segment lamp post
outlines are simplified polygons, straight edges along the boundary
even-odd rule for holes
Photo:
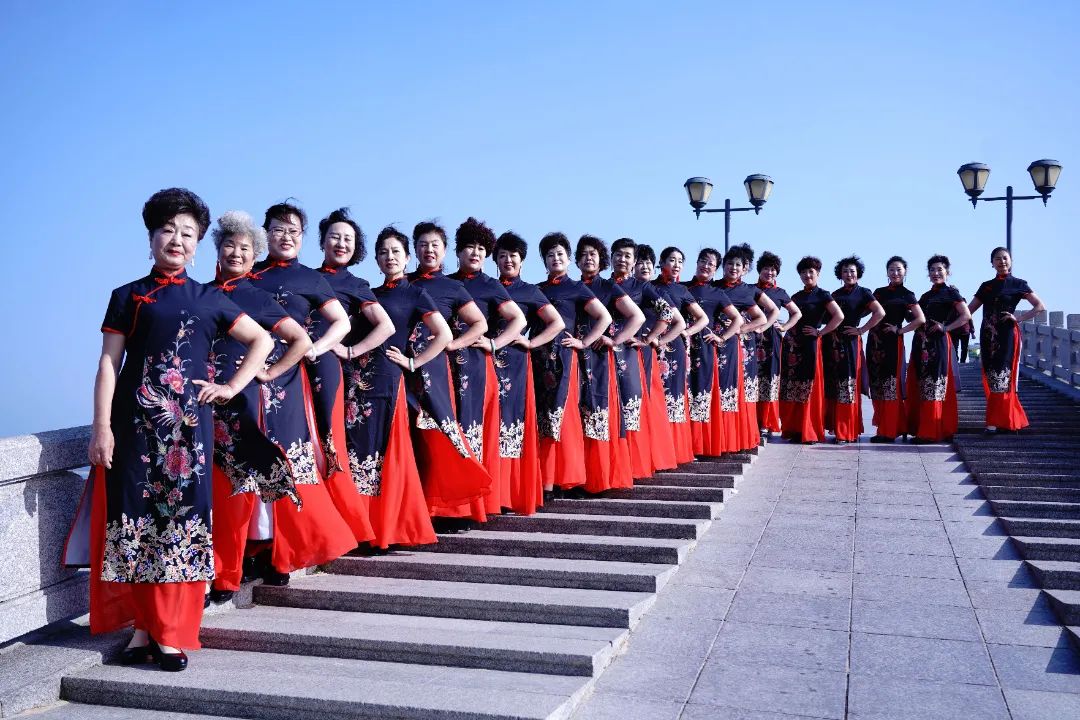
[[[743,181],[751,207],[732,207],[730,198],[724,200],[724,208],[704,209],[711,194],[713,185],[708,178],[700,177],[692,177],[683,184],[696,217],[700,218],[701,213],[723,212],[725,216],[724,248],[726,253],[729,248],[731,213],[753,210],[758,215],[770,195],[774,182],[769,176],[761,174],[751,174]]]
[[[1011,185],[1007,186],[1005,196],[981,198],[990,174],[989,166],[982,163],[969,163],[961,166],[957,172],[974,208],[979,199],[986,201],[1006,201],[1006,246],[1010,255],[1012,255],[1012,235],[1013,201],[1018,200],[1041,199],[1045,205],[1055,187],[1063,166],[1055,160],[1041,159],[1031,163],[1028,168],[1033,184],[1039,195],[1023,196],[1014,195],[1014,190]]]

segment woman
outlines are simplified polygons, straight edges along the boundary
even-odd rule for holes
[[[468,358],[458,366],[459,392],[458,416],[464,428],[481,428],[478,434],[470,436],[474,451],[492,477],[491,493],[486,497],[486,513],[498,514],[511,506],[511,480],[502,471],[500,424],[501,415],[500,404],[502,392],[496,373],[495,361],[496,353],[519,337],[526,324],[526,318],[503,285],[483,272],[483,264],[494,248],[495,236],[487,225],[471,217],[459,226],[455,234],[455,249],[460,269],[450,277],[462,283],[484,317],[489,330],[460,352]],[[470,367],[483,369],[470,375],[464,370]]]
[[[188,663],[182,648],[197,648],[206,584],[214,578],[209,467],[214,444],[212,403],[227,403],[254,378],[273,345],[266,333],[219,290],[192,280],[184,272],[209,224],[209,209],[197,195],[185,189],[172,188],[153,194],[142,209],[153,267],[147,276],[113,290],[102,328],[103,342],[94,391],[94,419],[89,449],[91,474],[63,554],[65,565],[90,567],[90,621],[92,633],[111,632],[134,621],[135,633],[120,658],[124,664],[142,663],[153,657],[164,671],[181,671]],[[205,380],[214,338],[225,332],[247,347],[244,359],[228,384],[211,384]]]
[[[696,272],[692,280],[683,283],[707,316],[709,324],[690,340],[690,417],[694,451],[695,455],[716,456],[739,449],[739,382],[740,372],[739,343],[727,341],[739,334],[743,319],[724,291],[712,281],[721,259],[719,251],[706,247],[699,253]]]
[[[545,491],[551,491],[556,486],[562,490],[584,488],[586,484],[586,468],[581,404],[582,384],[580,380],[581,353],[601,337],[611,322],[611,317],[604,305],[587,286],[568,277],[570,243],[563,233],[556,232],[545,235],[540,241],[540,249],[549,278],[538,287],[561,317],[565,327],[555,341],[534,351],[539,423],[541,470]],[[580,338],[576,333],[579,329],[586,330]]]
[[[365,503],[357,494],[349,475],[341,470],[327,474],[331,466],[325,457],[335,448],[318,438],[308,373],[300,366],[263,385],[263,409],[266,434],[285,451],[301,489],[305,508],[302,514],[281,503],[257,505],[254,523],[271,526],[275,541],[269,551],[256,559],[265,583],[285,585],[290,571],[327,562],[373,537]],[[349,330],[349,320],[341,304],[321,273],[299,263],[298,258],[307,221],[304,211],[288,202],[268,207],[262,225],[268,236],[268,258],[256,264],[248,277],[256,287],[272,295],[291,317],[310,331],[315,313],[322,315],[330,324],[305,355],[310,362],[337,344]],[[279,342],[271,358],[275,361],[289,349]],[[341,533],[340,519],[345,521],[349,533]]]
[[[635,250],[635,257],[634,274],[637,279],[647,282],[654,280],[654,276],[656,261],[656,257],[654,249],[650,246],[645,244],[637,244]]]
[[[874,297],[885,312],[884,319],[869,332],[866,355],[870,394],[874,409],[873,423],[877,432],[871,439],[871,443],[891,443],[900,433],[907,434],[907,422],[905,412],[905,354],[903,335],[920,327],[925,320],[922,309],[916,302],[914,294],[903,285],[907,270],[907,262],[901,256],[893,256],[885,263],[889,284],[874,291]]]
[[[671,430],[676,460],[680,465],[694,461],[694,448],[689,413],[689,386],[688,382],[689,354],[689,338],[694,337],[708,325],[710,319],[685,286],[678,281],[685,261],[682,251],[670,245],[661,252],[659,277],[652,282],[659,294],[681,315],[683,330],[670,338],[657,349],[657,369],[662,383],[667,415]]]
[[[1011,254],[1006,248],[998,247],[991,252],[991,262],[997,277],[983,283],[968,306],[971,314],[984,306],[980,332],[980,358],[983,370],[983,383],[986,396],[986,434],[994,434],[1000,430],[1015,432],[1029,424],[1017,393],[1018,370],[1020,359],[1020,324],[1035,317],[1046,308],[1025,280],[1017,278],[1011,274],[1012,264]],[[1022,298],[1033,307],[1023,313],[1015,314],[1016,308]]]
[[[510,508],[519,515],[531,515],[543,501],[544,482],[541,472],[537,404],[531,355],[552,343],[565,330],[565,323],[555,308],[537,286],[522,281],[520,277],[521,268],[527,253],[527,243],[512,231],[501,234],[495,245],[495,259],[500,272],[500,282],[526,318],[528,335],[521,334],[497,351],[495,367],[499,382],[500,402],[500,455],[503,466],[501,476],[510,480]]]
[[[861,384],[863,380],[863,350],[861,336],[877,325],[884,316],[884,311],[871,292],[858,284],[865,270],[865,265],[856,255],[839,260],[834,269],[835,275],[844,285],[831,294],[845,316],[838,330],[825,336],[822,352],[825,402],[825,428],[833,433],[835,442],[841,445],[857,440],[863,429],[861,406]],[[868,313],[870,317],[862,326],[858,322]]]
[[[740,352],[741,361],[738,368],[739,384],[742,389],[739,393],[738,449],[744,450],[756,447],[760,444],[760,438],[756,406],[759,394],[756,338],[758,329],[771,326],[779,319],[779,309],[765,293],[755,285],[748,285],[741,280],[753,264],[754,252],[748,244],[739,244],[729,248],[723,259],[723,278],[720,285],[743,318],[740,334],[741,345]]]
[[[783,337],[799,320],[801,312],[785,290],[776,284],[782,263],[780,257],[766,250],[757,262],[758,280],[757,285],[778,308],[783,307],[788,313],[788,318],[783,324],[776,321],[759,330],[757,345],[758,371],[758,397],[757,412],[759,428],[768,438],[781,430],[779,407],[779,396]]]
[[[635,478],[651,477],[657,470],[669,470],[677,466],[662,398],[650,393],[647,385],[649,375],[645,373],[646,357],[650,365],[654,360],[653,351],[662,336],[666,336],[676,314],[652,285],[631,275],[636,263],[636,244],[631,238],[620,238],[613,243],[611,249],[612,281],[624,291],[634,305],[643,312],[643,324],[637,335],[622,352],[623,362],[616,362],[619,394],[623,409],[622,418],[631,454],[632,473]],[[644,325],[649,324],[647,333]]]
[[[918,301],[926,322],[915,331],[911,353],[910,370],[907,381],[907,432],[914,436],[913,442],[918,444],[951,440],[958,427],[957,378],[954,363],[953,343],[949,331],[965,327],[970,323],[971,316],[964,298],[955,287],[947,284],[951,262],[945,255],[934,255],[928,260],[927,267],[932,286]]]
[[[255,383],[250,383],[227,403],[216,405],[214,409],[213,499],[215,576],[210,594],[211,601],[222,602],[230,599],[242,580],[244,554],[249,542],[254,552],[271,540],[270,527],[251,522],[257,501],[270,504],[285,497],[300,510],[303,502],[285,452],[266,436],[262,428],[263,383],[273,382],[298,364],[312,344],[303,328],[285,312],[272,296],[254,287],[246,278],[257,256],[267,251],[266,232],[254,223],[247,213],[231,210],[220,217],[211,235],[218,252],[216,286],[264,329],[278,336],[289,348],[272,366],[257,373]],[[247,350],[245,345],[224,334],[215,339],[211,347],[215,383],[224,384],[231,380]]]
[[[631,341],[644,321],[644,316],[617,284],[598,275],[609,266],[608,248],[599,238],[587,234],[580,237],[575,252],[575,259],[582,276],[582,281],[604,305],[613,320],[602,335],[582,350],[585,379],[582,384],[582,401],[586,464],[586,492],[596,493],[611,489],[633,487],[633,469],[624,417],[628,415],[633,426],[640,426],[641,395],[625,399],[625,405],[619,395],[617,371],[626,364],[624,344]],[[593,320],[586,318],[586,324],[577,328],[579,337],[587,333]]]
[[[428,496],[431,515],[439,517],[437,529],[451,531],[467,529],[470,517],[475,522],[486,522],[487,496],[499,486],[482,462],[484,382],[486,375],[486,358],[474,355],[467,350],[488,330],[487,322],[477,305],[461,283],[443,274],[442,267],[446,252],[446,231],[433,222],[421,222],[415,226],[412,237],[419,268],[409,276],[410,282],[427,291],[455,336],[446,346],[444,354],[433,359],[430,371],[411,374],[412,405],[418,403],[420,409],[414,437],[420,473]],[[449,374],[444,382],[442,370],[444,363]],[[458,475],[448,484],[446,475]],[[463,413],[458,405],[467,407]]]
[[[834,331],[843,322],[844,312],[828,292],[818,287],[821,265],[821,260],[810,255],[800,259],[797,269],[804,288],[791,297],[801,313],[799,320],[783,338],[783,361],[780,390],[780,412],[783,437],[795,442],[814,444],[824,438],[824,395],[822,387],[822,352],[820,338]],[[821,327],[827,313],[830,319]]]

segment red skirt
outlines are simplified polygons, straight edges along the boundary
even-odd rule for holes
[[[824,396],[822,385],[822,366],[820,344],[820,340],[816,343],[815,375],[807,402],[800,403],[780,400],[780,415],[785,437],[798,435],[803,442],[821,441],[824,437],[824,422],[823,418]]]
[[[874,411],[873,422],[876,428],[876,435],[893,439],[902,433],[906,433],[908,423],[905,402],[902,397],[900,380],[903,369],[903,354],[901,345],[897,360],[895,373],[897,398],[893,400],[872,399]],[[908,390],[907,394],[909,401],[912,397],[911,388],[911,379],[914,373],[909,373]],[[917,385],[914,392],[919,393]],[[898,337],[898,342],[902,342]]]
[[[586,483],[584,452],[584,438],[579,406],[578,357],[573,351],[568,371],[570,375],[567,398],[565,403],[559,438],[541,437],[539,443],[541,471],[544,487],[558,486],[562,488],[580,487]]]
[[[103,468],[94,465],[83,500],[90,502],[90,529],[89,542],[90,564],[89,590],[90,602],[90,630],[94,634],[111,632],[133,623],[136,629],[146,630],[152,639],[164,645],[185,649],[196,649],[200,647],[199,636],[206,586],[204,581],[168,583],[133,583],[107,582],[101,580],[104,553],[104,536],[107,519],[105,481]]]
[[[779,401],[763,401],[759,399],[756,405],[757,416],[759,429],[774,432],[781,432],[780,409]]]
[[[1016,329],[1013,333],[1014,350],[1010,378],[1009,391],[1002,393],[995,393],[990,391],[984,372],[983,377],[983,384],[986,397],[986,425],[996,427],[1003,430],[1015,431],[1028,426],[1029,422],[1018,396],[1017,388],[1021,347],[1020,331]]]
[[[860,385],[862,369],[862,341],[861,336],[857,340],[856,365],[854,379],[855,386],[853,399],[852,403],[842,403],[837,400],[827,399],[825,406],[825,427],[833,432],[837,440],[855,441],[864,430],[861,412],[861,394]]]
[[[628,362],[628,372],[637,371],[639,375],[639,385],[642,389],[641,403],[639,413],[639,430],[626,430],[626,440],[629,448],[631,463],[631,473],[634,478],[645,478],[652,477],[656,470],[653,459],[652,443],[649,438],[653,435],[652,420],[649,414],[647,397],[648,393],[644,385],[644,375],[641,371],[641,359],[640,350],[633,348],[626,348],[624,352],[637,354],[639,362],[631,369]]]
[[[232,484],[215,463],[212,470],[213,550],[215,569],[214,589],[237,591],[240,586],[249,523],[257,498],[256,494],[248,492],[233,494]]]
[[[676,468],[679,463],[671,424],[668,419],[664,387],[659,368],[657,355],[654,351],[651,355],[652,368],[650,384],[644,387],[643,408],[642,416],[648,416],[648,430],[645,436],[650,445],[652,462],[656,470],[668,470]]]
[[[273,542],[271,554],[272,565],[277,571],[285,573],[326,563],[343,555],[357,546],[353,531],[337,510],[325,485],[321,483],[295,485],[303,506],[299,508],[288,497],[273,501]]]
[[[539,442],[531,358],[526,353],[524,434],[521,455],[515,458],[501,458],[501,476],[505,478],[509,485],[510,509],[518,515],[532,515],[543,502],[543,481],[540,468]]]
[[[403,375],[399,380],[388,442],[385,450],[381,474],[380,495],[368,498],[369,513],[375,537],[371,542],[374,547],[386,548],[392,545],[423,545],[437,542],[420,479],[409,433],[409,422]]]
[[[368,515],[367,500],[357,492],[347,461],[348,455],[344,417],[343,381],[338,383],[331,420],[332,439],[339,462],[336,467],[330,467],[322,447],[320,434],[314,419],[314,405],[307,373],[300,369],[309,431],[315,450],[317,465],[323,475],[326,489],[338,513],[350,527],[354,538],[353,547],[374,538],[374,534]],[[341,373],[339,362],[337,372]]]
[[[738,382],[738,442],[740,450],[746,450],[758,447],[760,443],[760,433],[757,418],[756,402],[745,401],[745,390],[744,359],[745,349],[740,341],[739,349]]]
[[[483,454],[482,463],[492,479],[489,493],[485,498],[485,509],[488,514],[501,514],[502,508],[511,506],[509,478],[503,475],[499,447],[501,418],[498,389],[498,379],[494,369],[494,361],[491,355],[485,354],[485,394],[483,408]]]
[[[618,400],[617,379],[615,373],[613,353],[607,352],[608,372],[608,441],[584,437],[585,473],[585,490],[590,493],[598,493],[611,489],[633,487],[633,480],[628,439],[619,436],[621,423],[621,407]]]
[[[948,354],[949,370],[947,378],[945,397],[943,401],[927,401],[922,399],[919,381],[914,372],[909,372],[907,380],[906,421],[907,432],[919,439],[938,442],[951,439],[958,429],[958,405],[953,370],[953,353],[950,345]]]

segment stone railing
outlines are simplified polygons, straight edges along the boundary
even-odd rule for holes
[[[62,569],[59,561],[66,535],[84,486],[90,428],[84,426],[29,435],[0,438],[0,645],[14,638],[52,623],[87,613],[87,572]]]
[[[1065,315],[1062,311],[1052,311],[1047,314],[1043,313],[1033,321],[1023,323],[1021,327],[1023,343],[1022,360],[1024,365],[1039,373],[1051,377],[1076,389],[1080,388],[1080,314]]]

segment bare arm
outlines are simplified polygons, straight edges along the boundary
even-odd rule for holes
[[[722,344],[735,335],[739,334],[744,323],[741,313],[733,305],[729,305],[723,309],[724,314],[732,321],[724,332],[718,336],[714,334],[710,335],[706,340],[715,344]]]
[[[967,306],[964,302],[961,301],[954,304],[958,317],[952,322],[942,328],[942,332],[948,332],[962,327],[966,328],[971,319],[971,314]]]
[[[223,385],[201,380],[192,380],[193,384],[201,387],[197,402],[204,403],[216,402],[220,403],[227,402],[251,382],[263,366],[274,345],[270,335],[253,319],[246,315],[239,318],[228,332],[230,336],[247,346],[244,359],[232,378]]]
[[[806,328],[809,330],[814,330],[813,334],[820,336],[834,331],[843,322],[844,314],[837,302],[833,301],[829,301],[826,307],[831,316],[829,321],[824,328],[819,331],[812,328]]]
[[[612,340],[613,345],[622,345],[634,338],[646,320],[642,311],[632,300],[629,296],[623,295],[616,300],[615,306],[623,315],[626,320],[621,329]]]
[[[453,337],[451,329],[440,313],[433,311],[424,316],[423,320],[426,326],[432,333],[432,338],[422,353],[412,358],[412,370],[421,367],[429,362],[447,348]],[[391,361],[406,369],[410,368],[410,359],[398,348],[392,346],[386,350],[386,357]]]
[[[969,311],[969,315],[973,315],[982,305],[981,299],[975,296],[967,305]]]
[[[768,316],[759,306],[755,305],[747,309],[747,313],[750,317],[750,322],[744,322],[740,330],[740,334],[747,334],[751,332],[755,332],[758,328],[768,327]],[[773,308],[776,309],[776,316],[778,317],[779,312],[774,303]]]
[[[667,345],[682,333],[686,328],[686,323],[681,313],[677,311],[673,311],[673,320],[668,326],[667,331],[656,340],[659,345]]]
[[[1032,305],[1031,309],[1018,315],[1014,316],[1014,320],[1018,324],[1032,319],[1045,310],[1045,306],[1039,297],[1033,292],[1025,294],[1024,298]]]
[[[913,320],[898,330],[901,335],[905,333],[913,331],[924,324],[926,320],[925,315],[921,307],[917,304],[912,307]]]
[[[691,316],[693,321],[685,329],[685,335],[689,337],[702,331],[709,324],[709,318],[699,304],[694,302],[687,307],[688,311]]]
[[[278,323],[273,329],[273,333],[282,339],[288,346],[286,352],[270,367],[257,373],[256,378],[259,382],[270,382],[278,378],[286,371],[298,363],[309,351],[313,344],[304,328],[289,316]]]
[[[490,353],[492,349],[492,342],[494,342],[494,349],[498,349],[515,342],[516,338],[522,337],[521,332],[526,326],[526,318],[517,303],[511,300],[503,302],[498,308],[498,314],[508,322],[503,332],[491,339],[482,336],[475,341],[474,346]]]
[[[322,316],[331,323],[321,338],[314,342],[308,353],[308,357],[313,360],[322,354],[339,344],[343,338],[347,335],[351,328],[348,316],[340,301],[334,299],[324,304],[319,310]]]
[[[527,349],[533,349],[539,347],[548,343],[555,339],[565,328],[565,323],[554,306],[549,304],[541,307],[538,311],[538,317],[546,323],[545,329],[531,338],[520,338],[525,341],[524,346]]]
[[[789,314],[787,322],[781,324],[779,328],[782,332],[786,332],[800,320],[802,316],[802,312],[794,301],[790,301],[784,305]]]
[[[751,324],[751,327],[742,329],[744,333],[759,331],[769,327],[778,321],[780,314],[780,308],[765,293],[761,293],[757,301],[758,307],[760,307],[764,315],[764,322],[756,322]]]
[[[878,300],[874,300],[867,305],[871,311],[869,319],[861,326],[844,328],[843,334],[851,336],[860,335],[867,332],[879,323],[885,316],[885,312]]]
[[[609,312],[598,299],[594,298],[585,303],[584,311],[596,320],[593,328],[585,337],[579,340],[574,338],[564,338],[562,344],[579,349],[593,345],[606,331],[612,320]]]
[[[104,332],[94,390],[94,412],[91,437],[88,454],[90,463],[111,469],[115,444],[111,426],[111,406],[115,390],[116,378],[120,368],[126,343],[126,336],[116,333]]]
[[[382,306],[376,302],[370,302],[361,307],[361,314],[372,326],[370,332],[358,343],[350,347],[338,344],[333,350],[340,358],[347,359],[368,353],[385,342],[396,331],[391,319]]]
[[[453,338],[445,350],[454,351],[471,345],[488,330],[488,322],[474,301],[470,301],[458,310],[458,316],[469,328],[457,338]]]

